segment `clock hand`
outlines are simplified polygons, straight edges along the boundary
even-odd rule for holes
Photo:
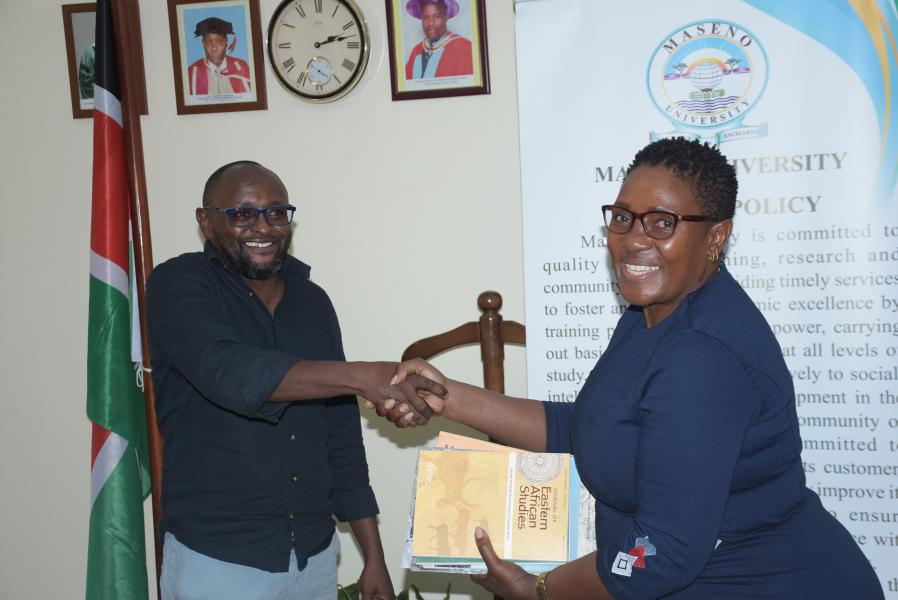
[[[321,42],[315,42],[314,47],[318,48],[323,45],[342,39],[337,36],[333,35],[335,36],[328,36],[327,39]]]
[[[323,45],[331,43],[335,41],[342,41],[355,36],[357,34],[351,34],[349,35],[339,36],[333,35],[335,36],[329,36],[323,41],[314,43],[315,48],[318,48]]]

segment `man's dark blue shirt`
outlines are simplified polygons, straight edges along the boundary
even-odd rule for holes
[[[356,397],[350,396],[290,403],[267,401],[291,366],[301,360],[345,360],[336,313],[326,293],[309,279],[310,267],[288,255],[283,268],[285,291],[273,317],[262,302],[207,242],[205,251],[181,255],[156,267],[148,283],[147,298],[150,349],[158,417],[164,440],[163,528],[193,550],[217,559],[273,572],[286,572],[292,548],[302,568],[309,557],[326,547],[334,530],[333,516],[344,522],[375,515],[378,510],[369,482]]]

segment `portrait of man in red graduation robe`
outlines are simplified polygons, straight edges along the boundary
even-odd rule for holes
[[[420,19],[425,38],[413,47],[405,66],[407,80],[473,75],[472,45],[470,40],[448,29],[448,22],[460,12],[457,0],[407,0],[406,10],[413,18]]]
[[[244,94],[251,91],[251,72],[247,62],[230,54],[236,45],[236,36],[229,42],[228,36],[234,36],[233,24],[217,17],[210,17],[198,22],[193,35],[202,38],[204,56],[188,66],[188,89],[190,95]]]

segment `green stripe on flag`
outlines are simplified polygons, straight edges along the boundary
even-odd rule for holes
[[[87,572],[86,599],[143,600],[148,599],[148,585],[145,552],[143,503],[144,497],[138,475],[139,467],[133,448],[129,446],[96,499],[90,516]]]
[[[89,287],[88,352],[87,383],[87,414],[90,420],[128,440],[130,446],[137,449],[141,473],[140,486],[144,499],[149,493],[150,489],[144,396],[142,390],[137,386],[134,368],[131,358],[131,317],[129,300],[117,290],[92,276]]]
[[[86,595],[87,600],[147,600],[148,594],[145,548],[143,502],[150,490],[144,396],[136,381],[131,356],[131,319],[129,298],[108,284],[90,276],[89,291],[87,390],[87,412],[89,419],[127,441],[127,448],[97,494],[90,514]]]

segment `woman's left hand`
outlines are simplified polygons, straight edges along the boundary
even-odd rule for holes
[[[365,565],[358,581],[359,589],[359,600],[395,600],[395,595],[387,568],[383,560],[371,559],[373,560],[366,560]]]
[[[486,531],[478,526],[475,530],[475,543],[489,571],[483,574],[471,575],[472,580],[494,594],[508,600],[533,600],[536,596],[536,576],[528,573],[516,564],[500,559],[496,554]]]

